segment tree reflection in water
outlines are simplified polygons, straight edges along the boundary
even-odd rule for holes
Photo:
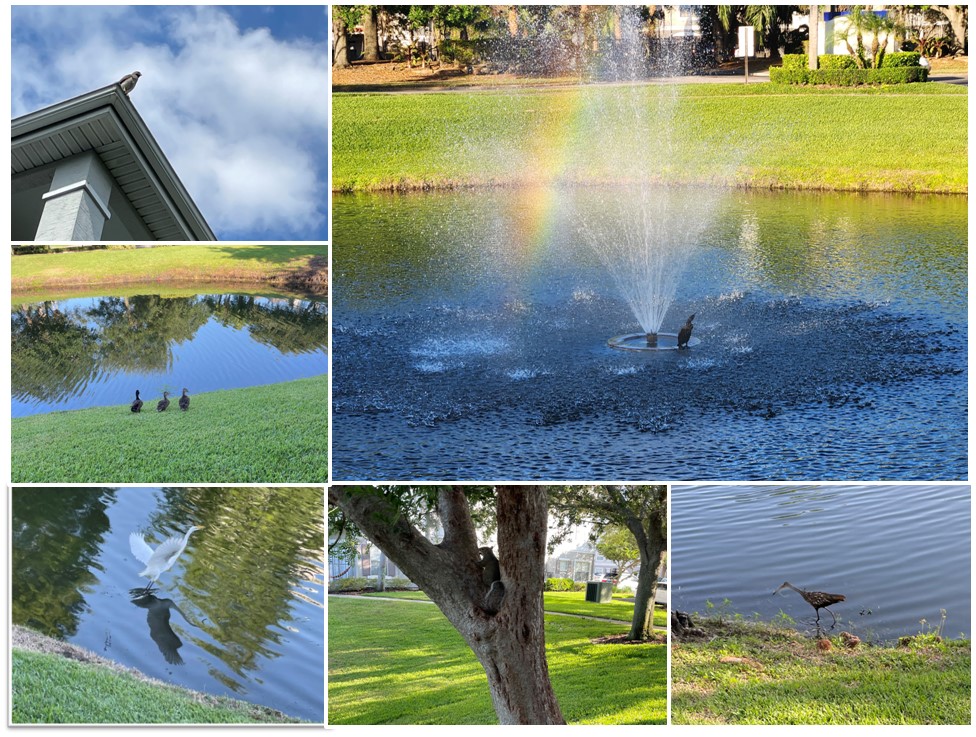
[[[11,550],[12,622],[32,628],[50,636],[65,638],[75,634],[87,605],[84,594],[99,582],[95,571],[100,569],[98,562],[103,542],[110,530],[107,508],[115,502],[115,489],[66,487],[31,488],[13,487],[12,492],[12,543]]]
[[[328,342],[327,304],[320,301],[285,296],[271,297],[236,294],[175,297],[156,295],[51,301],[13,306],[11,320],[11,374],[13,398],[24,401],[60,402],[84,392],[86,386],[102,377],[123,374],[166,373],[172,368],[175,348],[194,339],[202,327],[212,319],[222,326],[247,331],[253,340],[287,355],[324,351]]]

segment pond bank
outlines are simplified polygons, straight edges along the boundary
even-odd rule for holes
[[[129,411],[128,400],[115,406],[51,413],[13,419],[11,428],[12,476],[13,483],[170,483],[193,482],[234,483],[326,483],[328,471],[328,383],[325,375],[287,382],[192,395],[191,409],[184,414],[174,407],[164,414],[147,409],[137,415]]]
[[[20,255],[11,259],[11,288],[14,295],[62,289],[133,284],[156,284],[176,287],[194,284],[228,284],[271,287],[312,295],[328,294],[328,255],[326,246],[292,245],[266,245],[190,246],[174,245],[143,249],[120,249]]]
[[[656,171],[641,174],[669,184],[705,184],[743,188],[899,192],[967,193],[967,90],[954,85],[931,83],[864,89],[811,89],[765,83],[752,85],[689,84],[668,88],[647,85],[634,91],[633,103],[641,109],[640,126],[648,132],[666,131],[668,153],[655,161]],[[612,113],[621,106],[621,87],[584,87],[572,89],[440,94],[333,94],[333,191],[405,191],[459,187],[622,182],[620,165],[634,134],[633,121]],[[924,130],[939,130],[938,137],[921,134]],[[418,123],[405,128],[404,120]]]
[[[301,722],[274,709],[233,699],[213,696],[167,684],[69,643],[49,637],[21,626],[13,625],[11,633],[12,656],[11,681],[12,723],[76,724],[85,723],[249,723],[275,724]]]
[[[879,646],[853,641],[839,632],[819,640],[806,637],[792,629],[760,623],[710,619],[696,620],[695,625],[703,630],[702,637],[672,640],[672,719],[674,724],[968,724],[970,720],[970,640],[943,640],[927,633],[915,635],[904,646]]]

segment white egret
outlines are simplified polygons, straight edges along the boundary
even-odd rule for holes
[[[182,538],[175,536],[171,537],[160,544],[155,551],[146,543],[143,535],[139,533],[130,533],[129,541],[131,550],[134,556],[147,567],[138,575],[151,579],[147,589],[149,590],[162,573],[170,569],[184,550],[192,533],[204,528],[200,526],[191,526]]]

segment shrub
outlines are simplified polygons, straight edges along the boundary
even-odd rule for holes
[[[782,57],[782,70],[806,70],[808,65],[808,59],[807,55],[801,54],[784,54]]]
[[[453,63],[457,64],[459,68],[470,68],[477,62],[481,60],[475,42],[447,39],[442,41],[439,48],[441,60],[447,63]]]
[[[849,69],[856,69],[857,65],[853,57],[848,54],[824,54],[819,56],[819,69],[826,70]]]
[[[354,591],[366,589],[367,584],[367,579],[363,577],[348,577],[346,578],[334,579],[329,582],[329,591]]]
[[[921,54],[915,50],[911,52],[894,52],[886,54],[883,58],[881,68],[910,67],[918,67],[920,62]]]
[[[586,590],[586,582],[573,582],[572,587],[572,591],[576,592]]]
[[[544,590],[549,591],[570,591],[573,587],[573,581],[568,578],[547,578],[545,584]]]

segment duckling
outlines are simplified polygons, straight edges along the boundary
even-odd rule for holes
[[[169,392],[165,391],[163,393],[163,399],[159,401],[156,408],[158,412],[162,412],[166,410],[170,403],[168,397]]]
[[[136,413],[140,412],[144,402],[140,398],[140,391],[136,389],[135,394],[135,399],[132,403],[130,408],[132,413]]]
[[[188,389],[183,387],[181,398],[179,400],[179,408],[183,411],[187,411],[189,407],[190,402],[190,398],[187,393]]]

